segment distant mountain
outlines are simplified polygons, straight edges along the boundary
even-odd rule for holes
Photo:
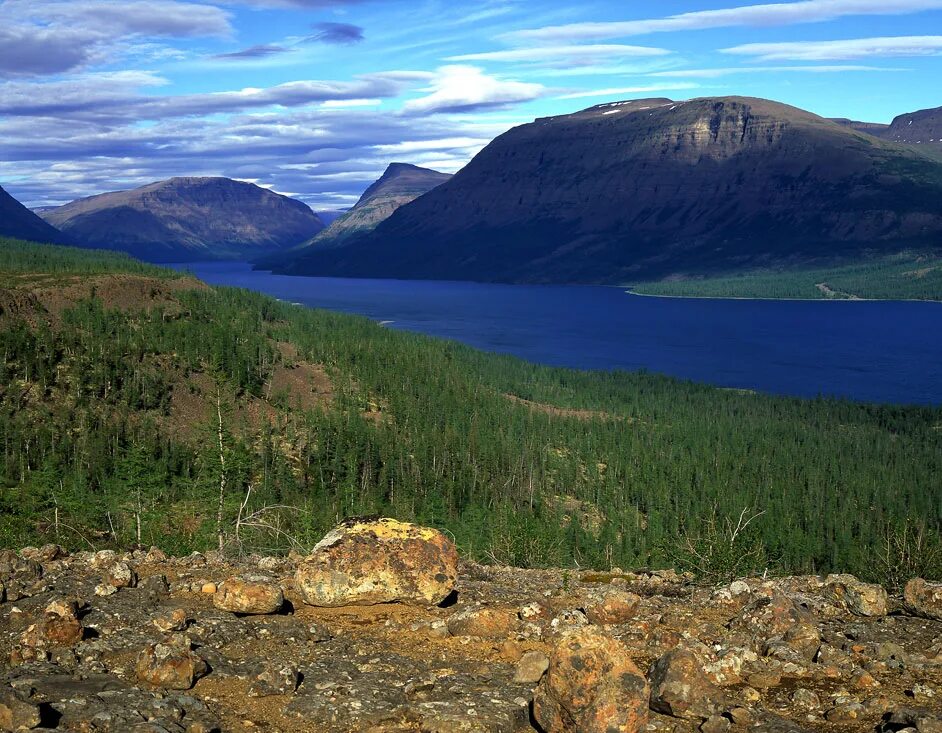
[[[934,145],[942,149],[942,107],[900,115],[895,118],[882,136],[888,140],[904,143]]]
[[[341,248],[311,248],[282,269],[290,273],[344,276],[547,282],[614,283],[764,267],[843,262],[906,248],[941,248],[942,237],[942,164],[917,148],[884,141],[794,107],[756,98],[726,97],[675,102],[664,98],[602,104],[573,114],[536,120],[499,136],[453,178],[399,210],[369,233],[353,235]]]
[[[65,244],[69,243],[68,239],[57,229],[50,225],[11,196],[0,186],[0,236],[10,237],[44,243],[52,243]]]
[[[159,262],[207,259],[244,259],[292,247],[309,239],[323,229],[323,223],[307,205],[252,184],[224,178],[202,178],[184,177],[153,183],[137,189],[103,194],[79,200],[58,208],[41,212],[42,217],[82,245],[122,250],[149,261]]]
[[[412,201],[450,179],[451,175],[405,163],[391,163],[382,176],[365,191],[355,206],[317,235],[311,243],[316,245],[331,242],[339,242],[354,234],[371,230],[387,219],[400,207]]]
[[[863,132],[878,137],[883,137],[890,126],[888,124],[858,121],[845,118],[830,118],[831,121],[843,126],[848,127],[859,132]]]

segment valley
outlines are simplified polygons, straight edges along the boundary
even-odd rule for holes
[[[367,319],[299,307],[244,290],[214,287],[119,256],[5,241],[2,269],[0,435],[4,448],[0,470],[0,538],[7,547],[46,542],[65,532],[71,544],[155,544],[177,553],[212,548],[243,512],[271,511],[266,521],[242,530],[242,542],[251,547],[309,546],[341,517],[384,513],[448,528],[468,558],[524,566],[676,566],[675,537],[710,533],[704,518],[736,516],[747,507],[763,512],[748,536],[763,551],[743,573],[773,566],[784,572],[839,569],[871,577],[881,571],[873,561],[886,537],[919,518],[932,533],[939,522],[934,482],[942,452],[939,409],[782,398],[724,390],[642,372],[583,372],[536,365],[377,325]],[[224,487],[221,520],[216,511],[221,482]]]

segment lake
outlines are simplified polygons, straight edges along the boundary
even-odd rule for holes
[[[782,301],[660,298],[629,295],[619,288],[584,286],[534,286],[450,282],[291,277],[253,270],[246,263],[214,262],[179,265],[208,283],[252,289],[292,303],[367,316],[391,327],[457,340],[477,348],[514,355],[538,363],[587,369],[647,370],[721,386],[803,397],[829,395],[874,402],[942,404],[942,304],[918,302]]]

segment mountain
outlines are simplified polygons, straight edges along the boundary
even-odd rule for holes
[[[39,242],[65,244],[69,240],[62,233],[31,211],[0,187],[0,236],[8,237]]]
[[[890,126],[888,124],[859,121],[846,118],[828,118],[833,122],[850,128],[859,132],[863,132],[878,137],[883,137]]]
[[[312,243],[338,242],[354,234],[371,230],[387,219],[400,207],[412,201],[450,179],[451,175],[405,163],[391,163],[382,176],[365,191],[355,206],[317,235]]]
[[[154,183],[133,190],[108,193],[86,198],[40,213],[46,221],[58,227],[82,245],[122,250],[153,262],[246,258],[294,246],[312,237],[323,228],[322,222],[312,210],[303,203],[252,184],[228,179],[183,177]]]
[[[854,261],[862,257],[910,248],[938,248],[942,234],[942,164],[914,147],[884,141],[793,107],[756,98],[726,97],[675,102],[664,98],[602,104],[573,114],[540,119],[502,134],[450,180],[399,210],[370,233],[353,236],[342,248],[312,248],[282,269],[290,273],[346,276],[546,282],[614,283],[761,267]]]
[[[933,144],[937,147],[942,148],[942,107],[900,115],[895,118],[881,137],[892,141],[915,144]]]

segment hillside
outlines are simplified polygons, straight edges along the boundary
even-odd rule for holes
[[[68,239],[58,230],[50,225],[11,196],[0,186],[0,237],[20,238],[35,241],[63,244],[68,243]]]
[[[675,102],[657,99],[605,104],[570,115],[541,119],[514,129],[497,138],[452,179],[398,211],[369,234],[355,237],[345,247],[308,251],[283,270],[295,274],[546,282],[616,283],[775,266],[828,265],[911,248],[938,248],[942,227],[942,164],[914,148],[881,140],[798,109],[760,99],[729,97]]]
[[[354,234],[371,230],[387,219],[400,207],[412,201],[450,179],[450,175],[429,169],[403,163],[391,163],[382,176],[367,188],[353,208],[337,219],[326,229],[319,233],[310,244],[318,246],[337,242],[345,239]]]
[[[41,212],[41,216],[83,246],[121,250],[151,262],[163,262],[220,259],[248,259],[297,245],[323,229],[323,224],[314,212],[305,204],[252,184],[223,178],[173,178],[136,189],[103,194],[75,201],[64,206]]]
[[[904,254],[890,258],[870,260],[861,264],[819,269],[798,268],[786,270],[749,271],[726,276],[638,283],[630,285],[631,291],[640,294],[679,297],[760,298],[848,300],[873,299],[942,300],[942,259]]]
[[[0,540],[5,547],[41,544],[64,535],[71,542],[105,545],[155,544],[180,553],[216,547],[218,526],[229,536],[237,517],[262,512],[241,530],[241,544],[256,548],[310,546],[341,517],[382,514],[448,528],[468,558],[521,565],[654,567],[677,564],[677,537],[705,537],[748,507],[761,512],[745,537],[761,551],[746,562],[791,571],[850,571],[874,577],[886,538],[921,523],[932,538],[942,522],[935,479],[942,471],[942,410],[929,408],[859,405],[844,401],[788,399],[732,392],[643,373],[584,372],[542,367],[447,342],[383,328],[365,319],[306,309],[240,290],[209,287],[180,275],[110,254],[6,242],[0,250]],[[221,485],[224,499],[220,525],[215,511]]]

